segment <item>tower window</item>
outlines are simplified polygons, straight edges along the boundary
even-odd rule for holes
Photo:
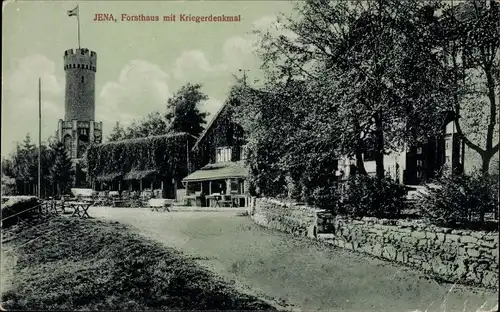
[[[81,77],[81,82],[84,83],[84,76]]]

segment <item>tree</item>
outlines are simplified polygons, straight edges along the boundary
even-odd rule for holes
[[[2,196],[11,195],[15,195],[17,192],[17,187],[15,178],[13,178],[15,175],[14,170],[15,170],[13,161],[14,160],[3,157],[2,156],[2,160],[1,164],[2,168],[1,178],[2,186],[1,188]]]
[[[118,141],[124,139],[125,134],[125,130],[121,125],[119,121],[117,121],[109,136],[108,137],[108,141]]]
[[[316,93],[317,101],[309,103],[320,111],[322,106],[330,106],[329,123],[336,125],[342,125],[334,135],[341,138],[337,143],[337,149],[347,156],[356,155],[362,172],[362,152],[370,141],[374,142],[378,177],[384,177],[383,155],[389,150],[397,150],[410,141],[418,125],[410,115],[419,115],[421,120],[427,120],[422,115],[437,116],[436,111],[429,108],[439,107],[437,97],[431,106],[428,101],[420,101],[407,91],[401,81],[411,80],[414,70],[428,68],[418,63],[409,62],[416,51],[409,43],[413,38],[401,30],[408,28],[409,17],[418,13],[418,6],[409,1],[380,0],[376,2],[370,1],[308,1],[298,8],[300,19],[280,20],[281,27],[290,34],[274,37],[268,33],[263,35],[261,54],[265,66],[271,73],[271,80],[290,79],[308,80],[312,85],[311,92]],[[434,98],[429,94],[428,99]]]
[[[203,126],[206,122],[205,118],[208,115],[204,112],[200,112],[198,105],[202,102],[207,100],[208,96],[201,91],[202,85],[200,84],[194,84],[188,83],[175,93],[167,102],[167,112],[164,118],[170,122],[169,129],[173,132],[183,132],[188,133],[196,137],[198,137],[204,129]]]
[[[49,138],[48,145],[41,145],[41,180],[42,185],[41,188],[41,192],[42,196],[50,196],[54,195],[55,191],[55,187],[52,183],[51,178],[51,168],[55,161],[55,152],[58,141],[56,138]]]
[[[169,133],[168,123],[162,115],[158,112],[149,113],[144,119],[143,118],[140,122],[134,123],[129,127],[125,133],[125,139],[137,138],[141,138],[151,136],[160,135],[164,135]]]
[[[33,186],[37,178],[37,160],[38,156],[37,149],[33,143],[31,142],[31,138],[29,134],[27,134],[22,144],[17,146],[17,154],[15,160],[15,177],[21,181],[22,181],[23,188],[22,193],[25,194],[34,194]]]
[[[69,188],[73,179],[74,172],[73,171],[71,159],[65,150],[63,143],[59,142],[54,146],[54,155],[55,157],[54,162],[50,169],[50,178],[53,184],[56,185],[57,191],[57,195],[61,195],[68,191]]]
[[[488,1],[470,0],[453,7],[451,5],[445,6],[444,14],[436,30],[442,37],[440,50],[443,55],[442,71],[452,71],[453,77],[453,83],[450,96],[454,101],[455,122],[459,136],[468,147],[479,154],[482,161],[481,172],[487,175],[492,157],[499,151],[498,136],[499,117],[498,112],[498,98],[500,74],[500,4],[495,1]]]
[[[263,35],[260,52],[270,81],[277,81],[297,79],[310,81],[316,87],[311,89],[321,101],[311,102],[309,106],[317,104],[318,111],[322,105],[332,106],[331,111],[338,114],[329,114],[331,124],[342,124],[345,131],[335,134],[341,138],[337,147],[347,155],[356,155],[359,164],[362,152],[368,142],[373,142],[378,176],[382,178],[384,173],[383,155],[388,151],[400,150],[405,144],[413,144],[415,137],[434,135],[441,129],[441,123],[430,122],[442,117],[442,112],[447,110],[448,101],[442,101],[445,94],[435,87],[441,77],[434,69],[440,62],[432,56],[432,47],[422,48],[429,43],[427,36],[414,42],[419,34],[415,30],[433,22],[424,18],[427,12],[424,5],[410,1],[379,0],[375,1],[308,1],[298,8],[299,19],[280,20],[281,27],[288,35],[273,36],[269,33]],[[412,84],[427,92],[418,93]],[[420,40],[425,44],[419,45]]]
[[[4,196],[15,195],[16,193],[16,183],[15,179],[11,177],[6,175],[2,175],[1,178],[1,195]]]

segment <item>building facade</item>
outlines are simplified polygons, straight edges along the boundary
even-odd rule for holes
[[[413,146],[405,146],[403,150],[391,152],[384,156],[384,166],[387,175],[396,181],[406,185],[421,185],[429,182],[443,174],[460,173],[464,171],[464,151],[465,147],[463,141],[459,138],[454,121],[449,121],[443,129],[443,133],[439,138],[433,139],[427,138],[420,143]],[[345,157],[340,163],[339,169],[345,179],[353,172],[355,161]],[[370,175],[376,175],[376,165],[374,157],[369,153],[364,153],[364,164],[366,172]]]
[[[186,193],[185,199],[189,205],[216,206],[228,205],[233,206],[246,206],[248,202],[247,192],[248,186],[247,178],[250,170],[244,165],[245,147],[245,141],[242,127],[233,121],[232,108],[229,104],[224,104],[195,143],[191,151],[191,173],[182,180]]]

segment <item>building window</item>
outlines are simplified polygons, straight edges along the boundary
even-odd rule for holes
[[[84,76],[81,77],[81,82],[84,83]]]
[[[229,147],[220,147],[222,148],[217,148],[216,158],[216,162],[230,162],[231,160],[231,148]]]
[[[417,160],[417,167],[422,167],[423,165],[423,164],[422,160]]]
[[[244,145],[240,147],[240,160],[244,160],[246,159],[247,147],[248,146]]]
[[[417,152],[415,153],[419,154],[422,154],[422,147],[417,147]]]

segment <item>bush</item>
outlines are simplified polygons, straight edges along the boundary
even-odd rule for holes
[[[16,183],[15,179],[7,176],[2,175],[1,180],[1,195],[4,196],[14,195],[16,191]]]
[[[494,211],[497,204],[497,194],[494,189],[498,187],[495,182],[491,177],[477,174],[471,175],[462,175],[444,176],[437,180],[437,185],[433,187],[426,185],[426,192],[419,195],[419,200],[417,205],[424,217],[434,224],[442,226],[450,226],[454,227],[461,224],[474,223],[484,223],[485,214]]]
[[[341,207],[341,212],[356,218],[365,217],[379,217],[394,218],[399,216],[405,204],[406,192],[404,185],[399,184],[388,178],[381,179],[371,176],[358,174],[350,177],[347,183],[347,187],[344,196],[344,201]]]
[[[18,218],[14,217],[8,218],[18,213],[22,213],[17,216],[22,217],[30,217],[37,213],[34,210],[24,211],[35,206],[38,204],[38,200],[36,197],[28,196],[11,196],[7,197],[3,197],[1,205],[2,225],[4,227],[16,223]]]
[[[305,193],[304,196],[306,203],[310,204],[322,209],[333,210],[337,210],[340,197],[338,191],[336,184],[329,186],[319,186],[313,189],[311,193],[307,196]]]

